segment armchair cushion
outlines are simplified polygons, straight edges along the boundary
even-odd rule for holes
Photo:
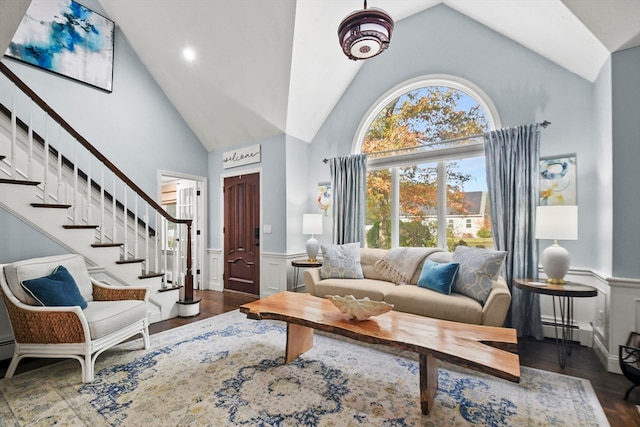
[[[41,304],[25,291],[21,285],[23,281],[46,276],[52,272],[54,268],[60,265],[65,267],[75,281],[80,293],[85,301],[92,301],[93,288],[87,268],[83,257],[76,254],[65,254],[67,255],[52,256],[30,259],[16,262],[4,266],[4,271],[5,277],[13,294],[22,302],[29,305],[39,306]]]
[[[142,318],[146,318],[147,307],[145,301],[137,300],[126,300],[122,301],[91,301],[83,312],[87,320],[92,341],[98,339],[120,330],[138,321]]]
[[[76,305],[83,309],[87,308],[87,302],[81,296],[75,281],[64,266],[59,265],[47,276],[22,281],[22,288],[44,307],[72,307]]]

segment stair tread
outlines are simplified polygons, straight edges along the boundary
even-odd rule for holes
[[[1,155],[0,156],[0,161],[5,159],[6,157],[7,156]]]
[[[31,206],[37,208],[51,208],[64,209],[72,207],[72,205],[68,204],[62,204],[42,203],[31,203]]]
[[[138,276],[139,279],[144,279],[151,278],[160,277],[164,276],[164,273],[158,272],[148,272],[148,273]]]
[[[8,179],[4,178],[0,178],[0,183],[9,184],[23,185],[36,186],[40,184],[41,183],[36,181],[22,180]]]
[[[132,258],[130,259],[120,260],[116,261],[116,264],[121,264],[136,263],[140,263],[145,261],[144,259],[136,258]]]
[[[69,229],[95,229],[99,227],[99,225],[81,225],[67,224],[62,226],[64,227],[62,228]]]
[[[120,243],[115,242],[111,243],[95,243],[91,245],[91,246],[95,248],[112,247],[118,247],[123,245],[123,243]]]

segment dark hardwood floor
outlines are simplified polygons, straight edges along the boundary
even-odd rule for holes
[[[623,401],[624,393],[631,384],[624,376],[607,372],[591,348],[575,346],[572,354],[567,360],[567,366],[562,370],[558,365],[557,353],[554,340],[537,341],[529,340],[519,345],[521,365],[554,372],[589,379],[603,407],[611,426],[616,427],[640,426],[640,416],[635,405],[640,405],[640,387],[632,392],[628,401]],[[156,333],[237,309],[241,304],[257,299],[253,296],[233,292],[195,291],[195,296],[202,299],[200,306],[200,315],[188,318],[176,318],[156,323],[150,326],[150,334]],[[55,362],[50,360],[25,359],[19,364],[17,372],[21,372]],[[0,361],[0,376],[4,376],[10,360]]]

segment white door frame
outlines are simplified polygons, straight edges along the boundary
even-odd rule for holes
[[[180,179],[190,180],[199,183],[201,190],[202,203],[201,212],[195,212],[201,214],[202,217],[200,222],[201,226],[201,244],[197,256],[199,260],[199,265],[201,270],[200,275],[200,285],[194,280],[194,289],[205,289],[208,282],[208,263],[205,257],[206,249],[208,245],[208,237],[207,228],[208,224],[207,209],[208,205],[207,198],[208,191],[207,178],[205,177],[169,171],[163,170],[158,170],[158,178],[157,176],[158,189],[157,196],[158,204],[162,205],[162,182],[163,178]]]

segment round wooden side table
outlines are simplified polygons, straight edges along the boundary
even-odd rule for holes
[[[314,261],[310,261],[305,259],[306,260],[295,260],[291,261],[291,265],[294,267],[294,276],[293,291],[297,291],[299,275],[300,268],[314,268],[322,266],[322,261],[318,260]]]
[[[563,284],[553,284],[547,283],[543,280],[520,278],[514,280],[513,286],[526,292],[553,296],[554,328],[560,368],[565,368],[567,356],[572,354],[574,309],[573,299],[577,298],[596,297],[598,292],[596,288],[583,284],[575,282],[567,282]],[[532,299],[526,298],[529,307],[525,306],[523,324],[523,330],[526,331],[525,322],[531,310],[530,305]],[[557,313],[561,316],[558,320]],[[560,319],[560,325],[557,324]],[[560,334],[558,330],[560,327]]]

